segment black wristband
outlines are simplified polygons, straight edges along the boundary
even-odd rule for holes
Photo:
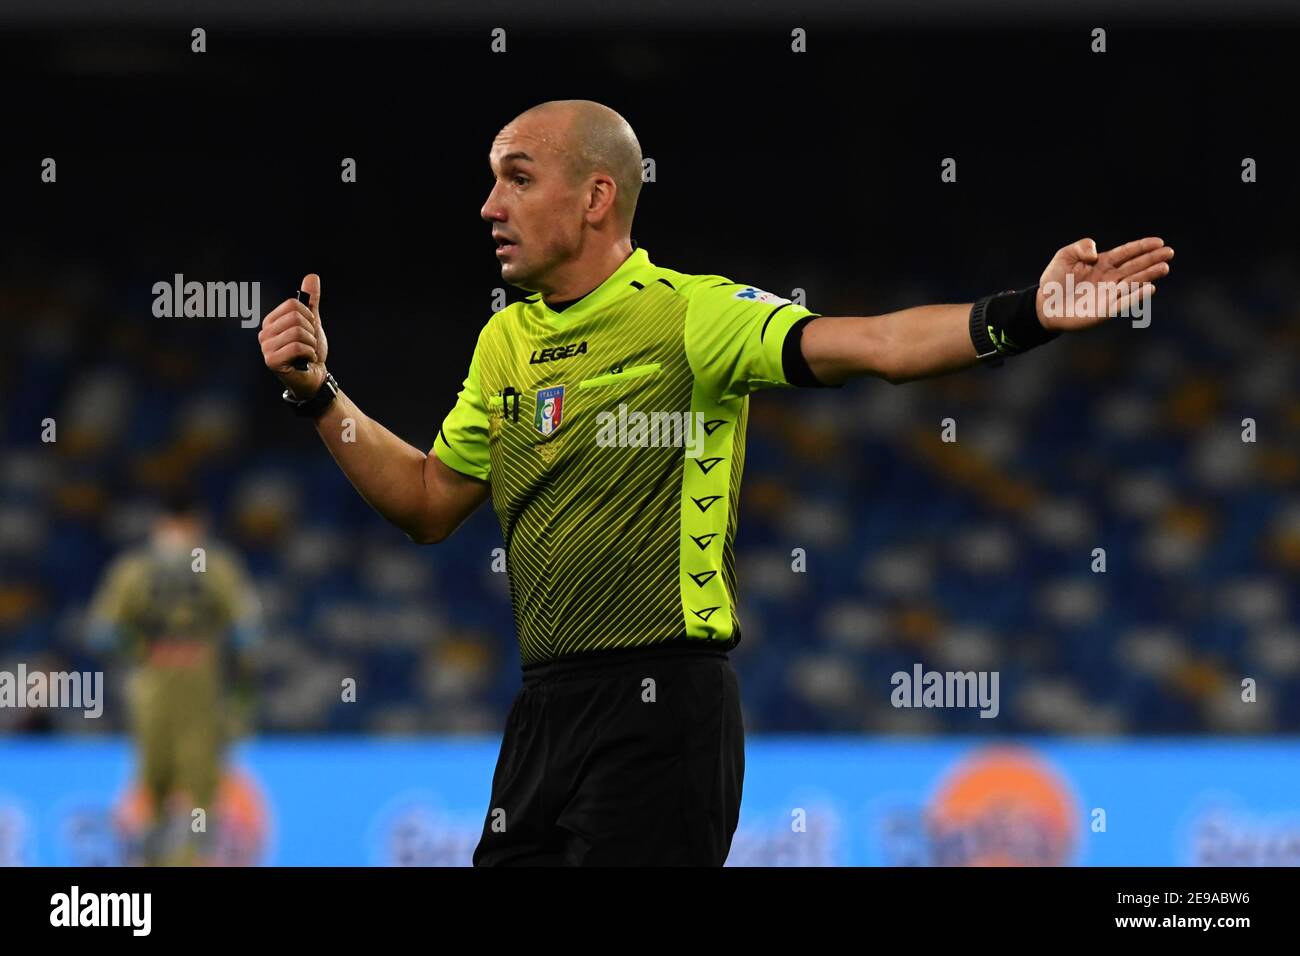
[[[331,373],[327,372],[326,377],[317,391],[311,398],[300,401],[294,398],[290,390],[286,388],[280,397],[291,406],[296,415],[313,419],[318,418],[328,409],[335,399],[341,388]]]
[[[1036,300],[1038,285],[1024,289],[987,296],[974,303],[971,311],[970,332],[972,341],[981,360],[991,366],[1000,365],[1002,357],[1017,355],[1052,340],[1060,333],[1043,328],[1037,314]]]
[[[815,376],[802,352],[802,338],[804,327],[814,319],[820,317],[819,314],[811,314],[796,321],[789,329],[783,342],[782,353],[782,369],[787,382],[792,386],[810,388],[841,387],[838,385],[828,385],[819,381]]]

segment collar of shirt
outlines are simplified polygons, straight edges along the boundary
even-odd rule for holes
[[[636,247],[634,242],[634,250],[614,272],[599,285],[579,298],[552,306],[545,303],[540,292],[525,298],[531,307],[538,309],[541,315],[550,319],[563,317],[567,320],[599,308],[618,295],[634,289],[631,282],[640,281],[642,285],[653,280],[654,267],[644,247]]]

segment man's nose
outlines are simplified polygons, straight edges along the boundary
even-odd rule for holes
[[[480,211],[481,218],[487,221],[504,220],[504,212],[497,198],[498,188],[495,184]]]

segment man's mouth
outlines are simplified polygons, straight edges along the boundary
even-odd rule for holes
[[[514,251],[517,247],[517,243],[500,236],[495,237],[497,243],[497,247],[496,251],[498,255],[508,254]]]

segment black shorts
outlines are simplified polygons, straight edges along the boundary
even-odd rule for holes
[[[511,707],[493,780],[491,799],[473,865],[723,865],[738,822],[744,770],[743,731],[737,677],[724,650],[676,641],[651,647],[585,654],[524,668],[524,684]]]

